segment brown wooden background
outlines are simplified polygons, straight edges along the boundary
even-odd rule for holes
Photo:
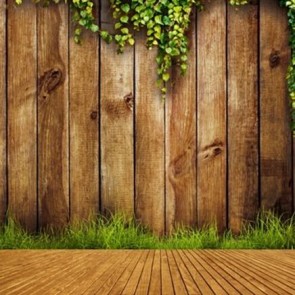
[[[183,79],[177,71],[173,71],[173,84],[165,104],[156,86],[155,51],[145,50],[144,34],[138,34],[135,48],[128,48],[124,55],[117,55],[115,46],[107,45],[91,34],[85,34],[82,47],[73,43],[69,11],[66,5],[53,5],[49,8],[36,7],[27,0],[23,6],[16,8],[13,4],[14,0],[8,0],[8,9],[5,11],[5,1],[1,0],[0,14],[0,219],[4,221],[7,208],[30,230],[48,225],[59,226],[77,218],[85,218],[92,212],[122,211],[130,215],[135,212],[137,218],[158,233],[171,230],[175,224],[201,226],[215,220],[221,230],[228,227],[237,232],[243,219],[252,219],[259,208],[271,209],[290,214],[294,211],[293,148],[289,122],[288,100],[285,77],[290,55],[286,11],[278,7],[278,0],[266,0],[238,9],[227,7],[225,0],[217,0],[207,3],[207,10],[194,17],[190,38],[191,44],[188,73]],[[97,12],[103,28],[111,28],[108,1],[103,0]]]

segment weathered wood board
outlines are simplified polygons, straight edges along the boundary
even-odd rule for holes
[[[68,73],[68,7],[64,4],[50,5],[48,8],[38,7],[38,171],[39,223],[40,227],[44,227],[48,226],[59,227],[66,225],[69,220],[69,123],[68,119],[69,115],[69,96]]]
[[[100,82],[99,77],[99,40],[96,35],[89,32],[84,32],[81,45],[77,45],[74,41],[73,36],[74,28],[72,25],[70,39],[69,74],[70,108],[69,112],[70,116],[69,120],[70,144],[70,202],[71,200],[70,215],[72,220],[87,219],[90,215],[99,213],[99,86]],[[98,16],[100,11],[97,9],[93,13]],[[95,3],[97,7],[97,0]]]
[[[126,48],[124,54],[118,55],[116,45],[113,44],[109,45],[102,41],[101,46],[101,62],[100,66],[101,80],[100,79],[101,111],[100,129],[101,135],[101,195],[102,211],[105,213],[120,211],[130,215],[134,212],[134,106],[134,48],[130,47]],[[102,29],[106,29],[112,32],[113,22],[111,16],[110,3],[107,1],[101,1],[101,19]]]
[[[6,132],[7,112],[6,114],[7,106],[6,93],[7,89],[6,78],[6,56],[7,52],[6,47],[6,25],[7,21],[6,16],[6,10],[5,3],[1,2],[0,5],[0,73],[1,71],[0,80],[0,95],[1,99],[0,104],[0,224],[4,222],[7,208],[7,176],[6,172],[7,164],[7,152]]]
[[[145,35],[142,33],[137,36],[135,60],[136,70],[135,76],[136,88],[136,106],[135,117],[136,123],[135,127],[136,155],[136,161],[135,165],[136,171],[136,184],[135,213],[137,218],[144,224],[152,228],[155,233],[163,233],[165,225],[165,130],[165,105],[162,100],[160,91],[155,87],[157,79],[156,68],[151,69],[150,65],[156,62],[155,61],[157,50],[147,50],[145,43]]]
[[[197,111],[197,193],[198,225],[201,227],[213,222],[217,223],[220,230],[224,229],[226,225],[226,162],[227,158],[226,137],[226,3],[222,0],[216,0],[218,1],[206,2],[206,10],[198,14],[197,21]]]
[[[288,22],[286,16],[286,10],[280,9],[278,1],[272,0],[263,0],[260,4],[260,111],[260,127],[261,146],[260,159],[261,181],[261,206],[266,210],[271,209],[275,209],[279,214],[286,213],[290,216],[292,209],[292,142],[290,126],[289,105],[289,99],[287,90],[285,77],[290,59],[290,50],[288,46],[289,39],[288,30]]]
[[[197,214],[197,210],[196,206],[197,200],[197,188],[196,183],[197,179],[196,170],[196,105],[197,101],[196,94],[196,64],[196,37],[195,14],[193,14],[191,30],[189,32],[190,52],[188,58],[188,69],[185,76],[181,76],[179,69],[173,69],[172,74],[169,94],[166,99],[166,116],[165,118],[166,134],[166,223],[167,231],[171,231],[174,227],[181,226],[196,226]]]
[[[13,216],[26,228],[30,230],[36,230],[37,220],[37,146],[36,142],[37,130],[37,85],[36,81],[37,67],[37,46],[36,7],[26,2],[22,7],[16,7],[14,0],[9,0],[7,14],[9,25],[7,29],[7,100],[8,108],[7,112],[8,146],[8,182],[9,204],[9,212]]]
[[[259,176],[258,172],[259,162],[258,158],[259,148],[259,130],[258,111],[259,97],[258,89],[259,85],[258,76],[258,4],[251,4],[242,8],[236,9],[232,7],[228,7],[228,86],[228,180],[228,210],[229,226],[234,232],[238,232],[241,228],[243,220],[250,220],[255,218],[259,203]]]

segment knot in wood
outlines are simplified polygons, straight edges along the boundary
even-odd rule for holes
[[[92,111],[90,115],[91,119],[94,120],[97,118],[98,112],[96,111]]]
[[[274,49],[270,55],[269,59],[269,63],[271,68],[277,67],[279,65],[280,61],[279,51],[274,51]]]
[[[200,151],[199,156],[202,160],[206,160],[213,159],[219,155],[223,153],[224,147],[224,145],[222,141],[218,139],[215,139],[213,143],[212,141],[212,144],[207,145]]]
[[[131,111],[133,107],[133,105],[134,98],[131,92],[130,93],[124,96],[124,98],[123,98],[126,105]]]
[[[58,68],[54,68],[47,71],[46,71],[40,80],[40,86],[42,90],[46,93],[50,93],[51,92],[59,86],[62,82],[62,71]]]

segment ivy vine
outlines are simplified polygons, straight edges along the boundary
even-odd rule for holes
[[[158,83],[164,98],[167,91],[166,85],[170,78],[170,69],[173,63],[180,68],[182,74],[185,74],[188,66],[188,40],[186,33],[189,28],[191,14],[194,7],[200,12],[203,8],[202,0],[109,0],[113,13],[113,17],[115,20],[113,33],[100,29],[93,13],[94,4],[94,0],[70,0],[70,6],[73,12],[73,20],[76,25],[74,37],[76,43],[80,43],[82,33],[84,28],[100,35],[102,39],[109,43],[113,42],[117,44],[118,49],[118,53],[123,53],[126,45],[134,45],[135,41],[134,37],[134,33],[142,29],[146,29],[146,44],[148,49],[158,47],[158,53],[156,58],[158,78]],[[292,129],[295,135],[295,0],[279,0],[281,6],[287,8],[288,21],[291,33],[290,42],[292,56],[287,75],[288,88],[291,100]],[[63,2],[67,3],[67,0],[31,0],[36,3],[41,3],[46,6],[52,2],[56,3]],[[228,0],[229,4],[235,6],[248,4],[249,0]],[[16,4],[21,4],[23,0],[15,0]]]

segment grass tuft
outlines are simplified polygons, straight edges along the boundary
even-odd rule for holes
[[[223,235],[219,235],[216,226],[213,225],[201,230],[197,230],[185,228],[179,228],[169,236],[159,238],[153,234],[144,227],[136,223],[134,219],[125,217],[119,214],[112,216],[108,219],[101,216],[77,223],[73,223],[59,233],[53,231],[41,232],[37,234],[29,234],[16,223],[13,218],[8,218],[7,224],[0,228],[0,249],[295,249],[295,219],[294,215],[291,219],[284,220],[270,212],[264,212],[259,214],[255,222],[246,224],[238,237],[230,231],[226,231]]]

